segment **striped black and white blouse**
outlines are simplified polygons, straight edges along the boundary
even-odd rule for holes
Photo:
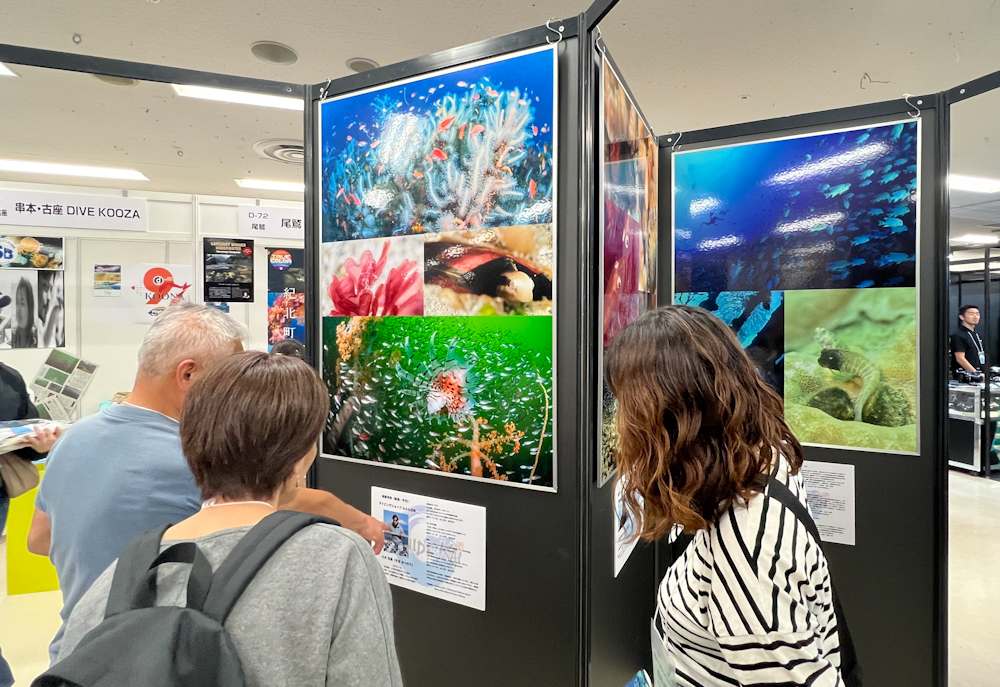
[[[674,663],[677,685],[687,687],[767,685],[837,687],[844,685],[839,672],[840,651],[827,562],[818,544],[792,513],[774,499],[756,496],[747,503],[735,504],[709,529],[699,531],[681,557],[670,567],[659,588],[657,627]],[[781,457],[775,475],[805,504],[805,490],[800,477],[789,475],[787,462]]]

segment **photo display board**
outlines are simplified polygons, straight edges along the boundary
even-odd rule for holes
[[[0,235],[0,349],[23,348],[51,349],[65,346],[64,243],[62,238]]]
[[[784,398],[786,422],[803,444],[909,454],[917,454],[917,294],[916,273],[919,194],[920,120],[910,120],[679,152],[672,156],[675,303],[708,309],[729,325],[760,370],[761,377]]]
[[[551,46],[507,55],[324,100],[319,104],[322,372],[331,393],[331,415],[323,442],[323,455],[554,490],[554,337],[556,53]]]
[[[604,56],[601,73],[600,138],[603,157],[601,168],[601,269],[603,284],[601,293],[602,331],[601,365],[600,432],[598,439],[599,472],[601,484],[615,472],[615,452],[618,446],[618,437],[614,422],[617,404],[603,376],[603,353],[618,333],[642,314],[656,307],[658,212],[658,142],[631,99],[612,63]]]

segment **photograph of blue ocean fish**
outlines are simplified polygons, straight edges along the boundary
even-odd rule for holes
[[[460,230],[552,223],[555,181],[555,50],[547,46],[330,99],[320,105],[320,150],[322,161],[322,242]]]
[[[677,293],[674,297],[674,304],[701,308],[710,312],[723,321],[736,335],[741,345],[755,364],[761,378],[782,396],[784,392],[784,307],[785,293],[778,291],[768,292],[727,292],[715,293],[701,292]]]
[[[916,267],[919,121],[911,121],[674,153],[673,157],[675,270],[675,292],[755,291],[914,286]]]

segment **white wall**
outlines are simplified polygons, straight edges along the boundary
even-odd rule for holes
[[[101,366],[81,402],[83,416],[95,412],[103,401],[108,400],[117,392],[130,390],[135,376],[137,350],[149,325],[120,325],[95,322],[91,317],[95,303],[92,291],[93,265],[156,262],[185,263],[193,266],[197,291],[195,298],[203,302],[202,237],[238,237],[238,207],[254,205],[301,207],[301,203],[282,201],[130,191],[128,196],[146,198],[148,231],[144,233],[102,230],[52,229],[0,226],[0,234],[65,237],[66,351]],[[246,325],[250,332],[249,348],[266,350],[267,274],[267,247],[302,248],[304,242],[285,239],[255,241],[255,269],[254,302],[250,304],[231,304],[231,316]],[[0,350],[0,361],[17,369],[28,383],[48,355],[47,349]],[[15,189],[121,196],[122,190],[0,182],[0,190]]]

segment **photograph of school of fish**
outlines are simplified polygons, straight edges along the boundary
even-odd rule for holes
[[[904,453],[917,452],[916,273],[919,121],[912,121],[675,153],[673,157],[674,205],[674,302],[708,309],[729,325],[757,365],[763,379],[784,396],[786,421],[801,443]]]
[[[620,331],[645,312],[656,307],[658,218],[658,140],[647,127],[624,87],[611,62],[605,57],[602,70],[601,143],[603,158],[601,186],[603,202],[600,207],[602,288],[601,299],[603,351]],[[602,378],[600,400],[601,421],[599,439],[600,474],[602,484],[614,473],[618,440],[614,419],[617,406],[614,396]]]
[[[324,441],[324,454],[531,486],[553,487],[553,348],[556,73],[553,47],[519,53],[327,100],[320,105],[321,191],[322,369],[331,394],[331,412]]]

